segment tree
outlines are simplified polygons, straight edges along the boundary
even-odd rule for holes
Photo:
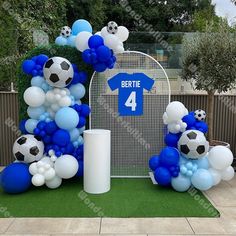
[[[235,33],[231,33],[231,30],[222,23],[217,32],[212,32],[213,30],[212,26],[208,26],[205,33],[197,33],[185,36],[183,42],[183,79],[188,80],[186,81],[194,80],[196,89],[199,90],[205,90],[208,95],[208,115],[209,131],[208,133],[210,142],[213,140],[213,124],[214,102],[214,96],[216,92],[225,92],[236,87],[236,45],[235,43],[236,37]]]

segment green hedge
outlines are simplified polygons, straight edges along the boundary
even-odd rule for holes
[[[76,64],[78,67],[80,71],[86,71],[88,74],[88,80],[85,86],[86,88],[86,96],[82,99],[83,103],[88,103],[88,90],[89,82],[93,72],[93,69],[82,61],[81,53],[77,50],[74,48],[67,46],[58,46],[54,44],[51,45],[47,47],[44,47],[36,48],[30,51],[21,59],[19,64],[18,67],[18,86],[19,98],[20,116],[20,120],[28,117],[27,114],[27,106],[24,101],[23,98],[23,94],[26,89],[30,86],[30,82],[32,77],[27,75],[22,71],[21,66],[22,62],[26,59],[32,58],[34,56],[41,54],[45,54],[50,57],[57,56],[63,57],[67,59],[72,63]]]

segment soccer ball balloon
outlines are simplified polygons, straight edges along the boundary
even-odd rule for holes
[[[67,26],[64,26],[61,30],[61,31],[60,35],[66,38],[68,38],[71,34],[71,28]]]
[[[13,146],[13,154],[16,159],[17,160],[21,162],[30,163],[35,161],[39,161],[43,156],[44,150],[44,145],[40,138],[38,136],[30,135],[23,135],[16,140]]]
[[[189,159],[197,159],[205,156],[209,150],[209,143],[206,139],[203,133],[199,131],[195,130],[187,130],[189,131],[185,131],[180,138],[178,144],[178,148],[182,155],[185,157]]]
[[[72,80],[74,75],[74,71],[72,66],[70,62],[66,59],[61,57],[52,57],[45,63],[43,71],[44,72],[44,76],[48,84],[54,87],[62,88],[65,87],[70,84]]]
[[[116,22],[112,21],[110,21],[107,26],[107,29],[108,33],[112,34],[116,34],[118,31],[118,26]]]
[[[194,113],[195,118],[200,121],[201,121],[205,120],[206,116],[206,112],[204,110],[198,109],[200,110],[196,110]]]

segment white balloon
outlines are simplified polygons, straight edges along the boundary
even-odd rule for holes
[[[232,179],[233,179],[234,175],[235,175],[234,168],[231,166],[229,166],[229,167],[222,171],[221,172],[221,176],[222,180],[228,181]]]
[[[104,44],[111,49],[115,50],[116,48],[118,44],[119,46],[119,42],[120,42],[118,37],[117,36],[112,34],[107,34],[109,35],[105,36],[104,40]]]
[[[50,167],[53,167],[54,164],[49,157],[43,157],[40,161],[50,165]]]
[[[66,96],[62,98],[61,98],[59,102],[59,104],[61,107],[70,106],[71,104],[71,98],[67,96]]]
[[[33,86],[28,88],[27,88],[24,93],[23,98],[24,96],[24,102],[25,100],[26,104],[32,107],[38,107],[42,105],[45,101],[45,97],[46,97],[44,92],[41,88]]]
[[[125,51],[123,46],[118,45],[114,51],[116,53],[123,53]]]
[[[52,180],[47,180],[45,183],[47,187],[51,189],[55,189],[59,187],[61,185],[62,181],[63,180],[59,177],[55,175],[54,178],[50,179]]]
[[[37,187],[44,185],[45,181],[45,180],[44,176],[40,174],[37,174],[33,176],[31,182],[32,180],[32,184]]]
[[[102,28],[101,32],[101,36],[104,38],[108,35],[110,35],[108,31],[107,32],[107,27],[106,26]]]
[[[116,34],[117,37],[123,42],[127,40],[129,36],[129,32],[127,28],[123,26],[119,26],[118,28],[118,32]]]
[[[233,161],[233,155],[230,149],[224,146],[214,146],[210,151],[208,157],[210,165],[215,169],[219,170],[223,170],[230,166],[232,166],[231,165]]]
[[[69,179],[75,176],[78,171],[79,165],[77,159],[70,155],[63,155],[57,159],[54,165],[56,173],[56,175],[64,179]]]
[[[82,52],[87,49],[89,48],[88,43],[89,38],[93,35],[89,32],[84,31],[82,32],[81,32],[76,36],[75,43],[77,49],[81,52]]]
[[[219,184],[221,180],[221,173],[219,171],[212,168],[208,169],[208,170],[212,176],[213,182],[213,184],[214,186]]]
[[[36,163],[32,163],[29,167],[29,171],[31,175],[34,175],[38,173],[38,169]]]
[[[169,103],[166,109],[167,116],[168,118],[168,123],[171,122],[181,120],[184,116],[188,114],[188,110],[186,108],[181,102],[175,101],[170,103]]]
[[[53,179],[54,178],[56,174],[54,169],[52,168],[51,168],[45,172],[44,175],[46,181],[49,180]]]

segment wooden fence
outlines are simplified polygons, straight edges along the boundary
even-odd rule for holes
[[[18,131],[19,117],[18,94],[16,93],[0,92],[0,158],[0,166],[6,165],[10,163],[14,160],[12,153],[12,146],[15,140],[20,134],[19,129]],[[215,96],[215,108],[214,127],[214,131],[215,139],[227,142],[231,144],[231,148],[236,158],[236,95],[234,96],[229,95],[225,96],[221,95],[222,96]],[[186,107],[190,110],[194,110],[199,108],[206,109],[207,105],[207,96],[203,95],[172,95],[172,101],[176,100],[184,103]]]

